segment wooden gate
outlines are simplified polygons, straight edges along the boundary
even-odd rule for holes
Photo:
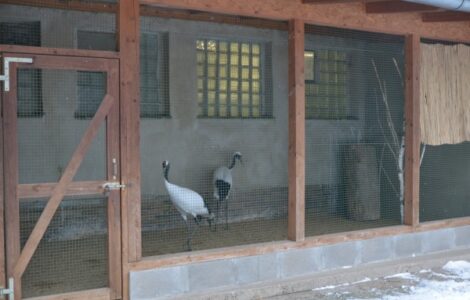
[[[95,295],[102,293],[104,298],[115,299],[121,298],[121,282],[122,278],[121,257],[120,188],[119,131],[119,65],[117,59],[48,55],[31,55],[12,53],[1,53],[7,74],[2,91],[2,116],[4,184],[3,188],[5,215],[6,275],[0,280],[14,282],[14,295],[10,300],[29,297],[79,293],[88,290]],[[100,243],[103,238],[104,263],[88,251]],[[45,280],[46,271],[41,268],[51,269],[50,273],[63,273],[50,276],[56,278],[70,278],[52,282]],[[94,275],[83,274],[86,263],[92,268],[105,266]],[[31,266],[33,274],[25,280],[25,273]],[[31,217],[32,212],[37,212],[37,218]],[[40,261],[33,268],[32,261]],[[30,290],[35,283],[38,290]],[[78,251],[84,252],[77,256]]]

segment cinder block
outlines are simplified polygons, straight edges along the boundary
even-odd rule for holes
[[[242,284],[253,283],[259,280],[259,256],[252,256],[250,257],[245,257],[232,259],[232,263],[234,267],[234,270],[236,278],[236,284]]]
[[[360,244],[361,254],[361,262],[364,263],[383,261],[393,259],[395,256],[394,246],[394,241],[393,237],[385,237],[383,238],[378,238],[357,242]]]
[[[442,229],[444,230],[431,231],[422,233],[422,249],[423,253],[427,253],[447,250],[455,248],[455,234],[454,229]]]
[[[323,263],[325,269],[331,269],[349,266],[354,266],[359,264],[361,260],[361,255],[358,242],[349,242],[347,243],[342,243],[329,246],[323,247]]]
[[[212,288],[221,287],[230,285],[234,285],[236,281],[235,269],[232,263],[232,261],[227,259],[228,260],[220,260],[209,262],[200,263],[194,264],[188,266],[189,280],[189,288],[191,292],[206,290]]]
[[[130,300],[141,300],[154,299],[158,297],[170,296],[183,293],[189,291],[188,274],[188,270],[186,266],[178,266],[178,267],[155,269],[146,271],[130,272]]]
[[[279,256],[281,268],[281,277],[286,278],[314,273],[315,272],[321,270],[322,266],[322,248],[312,248],[310,249],[297,249],[284,252],[280,253]]]
[[[398,235],[394,237],[395,247],[395,256],[398,258],[410,257],[412,256],[421,254],[422,250],[422,238],[421,234],[411,233],[413,234],[408,234]]]
[[[466,226],[462,227],[458,227],[454,229],[455,235],[455,243],[457,247],[470,247],[470,226]]]
[[[259,265],[259,280],[264,281],[273,280],[281,278],[281,270],[280,257],[280,253],[268,253],[270,254],[260,255],[258,259]]]

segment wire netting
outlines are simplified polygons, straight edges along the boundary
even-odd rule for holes
[[[41,190],[41,185],[55,183],[59,181],[106,92],[106,82],[101,80],[105,73],[65,70],[41,69],[18,69],[17,118],[18,160],[19,184],[38,184],[34,189]],[[107,226],[107,197],[98,196],[67,197],[63,200],[22,278],[23,297],[33,297],[109,286],[108,279],[107,247],[108,243]],[[106,124],[102,124],[96,137],[92,142],[73,181],[106,180]],[[48,199],[20,199],[20,240],[23,247],[46,204]]]
[[[0,4],[0,44],[34,46],[60,48],[78,48],[79,44],[80,31],[88,31],[106,33],[114,33],[117,7],[117,1],[98,0],[48,1],[36,0],[34,1],[21,1],[22,5]],[[111,49],[103,49],[106,50],[116,50],[116,43]]]
[[[190,245],[193,250],[207,249],[287,239],[287,132],[287,31],[247,27],[242,19],[231,17],[231,21],[238,20],[240,25],[150,17],[141,18],[141,84],[149,84],[148,78],[152,78],[149,94],[141,88],[143,101],[156,103],[166,113],[150,117],[147,113],[152,107],[141,105],[142,220],[142,242],[144,256],[188,251],[188,231],[193,232]],[[170,185],[166,188],[162,163],[167,159],[171,167],[168,178]],[[226,167],[219,177],[213,177],[218,167]],[[201,198],[187,190],[180,190],[172,184],[189,189],[199,194]],[[228,170],[234,160],[234,169]],[[147,45],[143,41],[154,41]]]
[[[104,287],[108,287],[108,258],[107,209],[107,199],[99,196],[89,197],[67,197],[63,200],[29,264],[22,278],[22,296],[28,298]],[[24,199],[20,201],[20,227],[21,249],[23,247],[46,204],[48,199]]]
[[[403,159],[404,149],[404,114],[403,110],[404,96],[403,66],[404,62],[404,41],[402,37],[308,25],[305,30],[306,142],[306,235],[309,236],[400,224],[403,192],[403,177],[403,169],[398,162]]]
[[[420,171],[420,222],[423,222],[470,216],[470,203],[468,199],[470,195],[470,187],[468,184],[468,179],[470,175],[470,142],[455,144],[449,144],[436,146],[422,145],[421,149],[422,157]],[[438,44],[452,46],[457,44],[454,42],[426,39],[422,39],[421,42],[430,45]]]
[[[422,161],[420,172],[420,221],[422,222],[470,216],[470,202],[468,201],[470,194],[470,187],[468,183],[468,179],[470,175],[470,143],[466,142],[462,144],[434,146],[426,145]]]

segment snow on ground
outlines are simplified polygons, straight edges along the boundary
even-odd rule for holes
[[[366,272],[361,280],[345,282],[313,288],[309,290],[285,294],[273,297],[270,299],[283,300],[309,300],[313,299],[318,300],[470,300],[470,261],[458,260],[460,261],[450,261],[443,265],[436,265],[432,268],[399,273],[393,275],[374,278],[366,277]]]
[[[443,266],[441,270],[437,271],[427,270],[420,270],[417,274],[401,273],[384,277],[383,280],[398,279],[407,281],[398,290],[384,291],[380,291],[373,299],[382,300],[429,300],[433,299],[458,300],[470,300],[470,262],[464,261],[450,261]],[[370,299],[369,297],[366,298],[348,298],[349,300]]]

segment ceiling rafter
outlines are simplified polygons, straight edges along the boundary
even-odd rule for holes
[[[335,4],[346,3],[361,2],[365,2],[368,0],[303,0],[301,1],[305,4]]]
[[[442,12],[437,12],[423,13],[422,16],[422,21],[425,22],[461,22],[470,21],[470,13],[461,12],[455,11],[444,11]]]
[[[441,10],[437,7],[427,5],[409,2],[388,0],[389,1],[384,1],[370,2],[365,4],[366,13],[372,14],[375,13],[385,14],[388,13],[396,13],[417,12],[421,12],[434,11]]]

